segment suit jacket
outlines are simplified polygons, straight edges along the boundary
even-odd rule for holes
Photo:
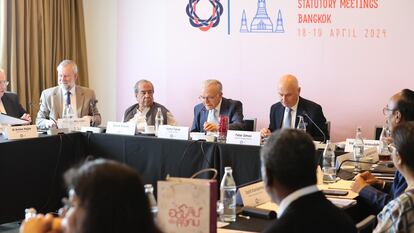
[[[378,213],[392,200],[404,193],[406,188],[407,188],[407,184],[405,179],[397,169],[395,177],[392,183],[386,183],[385,187],[381,190],[374,187],[370,185],[366,186],[360,191],[358,201],[360,200],[365,202],[372,207],[374,212]]]
[[[20,118],[26,111],[21,105],[19,102],[18,96],[14,93],[9,92],[5,92],[1,100],[2,101],[7,114],[8,115],[16,118]]]
[[[244,130],[242,102],[230,99],[222,98],[220,110],[220,115],[227,115],[229,118],[229,130]],[[191,128],[191,132],[204,132],[203,126],[207,119],[208,115],[208,111],[202,103],[200,103],[194,107],[194,118],[193,123]]]
[[[323,141],[323,136],[317,128],[305,115],[305,113],[315,122],[324,133],[326,135],[326,139],[329,139],[329,135],[326,123],[326,119],[323,113],[322,108],[319,104],[316,103],[301,97],[300,96],[298,104],[296,118],[298,115],[302,115],[306,124],[306,130],[313,138],[315,140]],[[281,128],[283,122],[283,118],[285,109],[285,107],[279,102],[271,106],[270,115],[270,119],[269,130],[273,132],[274,131]],[[298,123],[298,118],[295,122],[295,128]]]
[[[40,108],[36,120],[36,125],[40,128],[46,128],[46,120],[52,119],[55,120],[62,118],[63,107],[62,105],[64,97],[59,86],[56,86],[42,91],[40,102]],[[101,122],[101,117],[95,103],[96,103],[96,99],[95,94],[93,90],[85,87],[80,86],[76,86],[76,106],[78,117],[89,116],[93,116],[93,121],[97,127]]]
[[[325,198],[322,192],[318,191],[318,192],[303,196],[291,203],[280,218],[277,219],[263,232],[268,233],[300,233],[307,232],[330,233],[334,232],[337,233],[350,233],[357,232],[355,225],[351,218]]]

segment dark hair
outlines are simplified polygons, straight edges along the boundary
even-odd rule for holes
[[[317,166],[315,154],[315,147],[311,137],[307,134],[301,131],[294,129],[281,129],[283,130],[278,130],[273,133],[261,150],[261,156],[262,164],[268,173],[269,179],[276,181],[292,191],[311,185],[316,184],[316,168]]]
[[[401,113],[402,117],[405,121],[414,121],[414,93],[412,90],[408,89],[403,89],[400,93],[400,95],[398,101],[397,101],[395,110],[397,110]]]
[[[410,122],[405,122],[397,125],[393,131],[393,138],[394,142],[393,142],[401,158],[405,165],[413,172],[414,172],[414,122],[412,121]]]
[[[149,203],[145,194],[143,184],[137,172],[131,168],[123,164],[113,161],[102,159],[87,162],[78,168],[73,168],[65,173],[65,180],[69,189],[73,189],[80,201],[79,205],[85,209],[85,218],[81,227],[83,233],[111,233],[115,232],[120,233],[143,232],[150,233],[159,231],[155,226],[153,218],[149,210]]]

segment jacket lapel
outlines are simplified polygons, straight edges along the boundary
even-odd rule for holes
[[[83,114],[82,111],[84,104],[85,98],[83,90],[77,86],[76,87],[76,92],[77,114],[79,118],[83,115],[88,115],[88,112],[87,114]]]
[[[61,87],[57,87],[54,91],[53,96],[53,100],[52,106],[56,106],[56,108],[55,110],[52,108],[50,115],[56,120],[62,117],[63,110],[62,103],[63,101],[62,92],[60,88]]]
[[[276,121],[276,129],[282,128],[282,122],[284,115],[285,108],[281,103],[280,106],[276,111],[276,117],[275,115]]]

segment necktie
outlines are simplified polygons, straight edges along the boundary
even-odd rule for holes
[[[285,110],[284,119],[284,123],[283,128],[291,128],[291,108],[286,107]]]
[[[209,109],[208,119],[207,117],[207,122],[218,124],[218,120],[216,116],[216,114],[217,110],[215,109],[211,109],[210,111]]]
[[[66,104],[67,106],[71,104],[71,101],[70,97],[71,93],[69,90],[66,94]]]

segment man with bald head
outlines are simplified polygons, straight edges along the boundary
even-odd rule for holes
[[[212,79],[203,82],[201,93],[199,98],[202,103],[199,104],[194,107],[194,117],[193,124],[191,128],[191,132],[215,132],[218,130],[219,118],[222,114],[228,116],[229,120],[229,130],[244,130],[242,103],[240,101],[229,99],[223,97],[222,85],[220,81]]]
[[[303,116],[306,126],[306,131],[312,136],[314,140],[322,141],[325,139],[329,139],[329,135],[326,124],[326,119],[323,113],[321,105],[301,97],[300,96],[301,89],[296,77],[290,74],[286,74],[281,77],[278,84],[278,93],[281,101],[271,106],[269,127],[261,130],[262,137],[268,137],[274,130],[282,128],[296,128],[298,121],[298,116]],[[310,117],[323,132],[326,138],[324,136],[310,120]]]
[[[6,78],[4,71],[0,68],[0,112],[1,114],[5,114],[16,118],[20,118],[29,122],[31,122],[31,118],[29,114],[27,114],[25,109],[23,108],[19,102],[18,97],[15,93],[12,93],[7,91],[7,87],[9,83]]]

